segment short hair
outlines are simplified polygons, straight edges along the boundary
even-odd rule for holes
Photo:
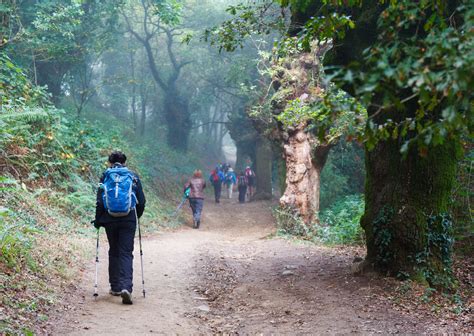
[[[193,174],[194,178],[195,177],[201,178],[202,176],[202,171],[198,169],[196,169]]]
[[[127,158],[125,154],[120,151],[113,151],[109,156],[108,160],[111,164],[118,163],[123,164],[126,162]]]

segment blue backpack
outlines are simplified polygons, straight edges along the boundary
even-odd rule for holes
[[[103,183],[102,182],[101,187],[104,191],[103,196],[103,203],[105,208],[112,217],[120,217],[127,216],[132,209],[134,209],[137,203],[137,199],[133,188],[136,177],[127,167],[114,167],[106,170]]]

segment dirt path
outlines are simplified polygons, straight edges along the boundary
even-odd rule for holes
[[[350,274],[350,266],[356,250],[327,248],[295,243],[272,237],[274,229],[268,203],[256,202],[243,205],[225,199],[219,206],[208,200],[205,204],[201,230],[185,227],[175,232],[168,232],[144,240],[145,277],[147,294],[145,300],[141,296],[140,268],[138,252],[135,259],[134,306],[122,305],[120,298],[108,295],[105,241],[101,250],[100,295],[96,300],[91,295],[94,272],[93,266],[85,272],[81,287],[82,294],[72,311],[61,320],[53,334],[90,335],[194,334],[384,334],[391,333],[414,334],[449,331],[429,321],[419,321],[413,317],[393,309],[389,301],[377,294],[384,282],[380,279],[367,277],[357,278]]]

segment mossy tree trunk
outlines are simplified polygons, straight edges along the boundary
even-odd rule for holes
[[[373,150],[366,152],[366,161],[365,212],[360,222],[365,231],[367,242],[367,253],[365,265],[383,273],[404,278],[408,277],[435,286],[447,287],[451,282],[452,221],[448,213],[451,193],[456,174],[456,169],[460,150],[458,141],[446,139],[443,144],[421,150],[413,143],[406,154],[401,154],[401,146],[407,139],[400,138],[395,140],[379,141]],[[408,110],[389,113],[375,117],[373,108],[369,109],[369,115],[374,115],[374,119],[379,125],[389,118],[397,120],[414,114],[417,109],[417,104],[413,102]]]
[[[366,180],[365,195],[366,207],[361,222],[366,234],[367,244],[367,255],[364,264],[384,274],[406,276],[436,285],[446,286],[450,284],[452,237],[448,205],[455,176],[459,144],[453,139],[446,139],[444,144],[430,147],[424,156],[420,156],[420,149],[413,145],[405,156],[400,153],[401,146],[408,139],[398,138],[397,140],[381,141],[370,151],[366,151]],[[377,22],[387,3],[375,4],[368,1],[349,10],[356,27],[349,30],[343,39],[335,41],[335,47],[327,59],[331,65],[346,66],[353,62],[362,62],[362,52],[375,43],[378,37]],[[319,15],[322,3],[316,0],[304,2],[304,6],[295,5],[291,7],[291,22],[289,34],[295,36],[310,18]],[[414,103],[405,110],[394,113],[385,111],[377,116],[374,110],[368,109],[369,118],[373,119],[376,124],[382,125],[389,119],[398,123],[406,117],[416,118],[417,105]],[[459,2],[450,0],[446,5],[452,9],[447,11],[451,16]],[[372,97],[376,106],[384,105],[379,97]],[[417,25],[409,34],[423,34]],[[425,117],[435,120],[440,117],[433,114]],[[392,94],[398,94],[395,86]]]

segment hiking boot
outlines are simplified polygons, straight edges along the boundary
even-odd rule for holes
[[[122,290],[120,295],[121,295],[123,305],[124,304],[133,304],[132,297],[131,293],[128,290],[124,289],[125,290]]]
[[[111,289],[110,288],[109,294],[113,296],[119,296],[121,295],[121,291],[114,291]]]
[[[196,223],[196,228],[199,229],[200,225],[200,221],[199,219]]]

